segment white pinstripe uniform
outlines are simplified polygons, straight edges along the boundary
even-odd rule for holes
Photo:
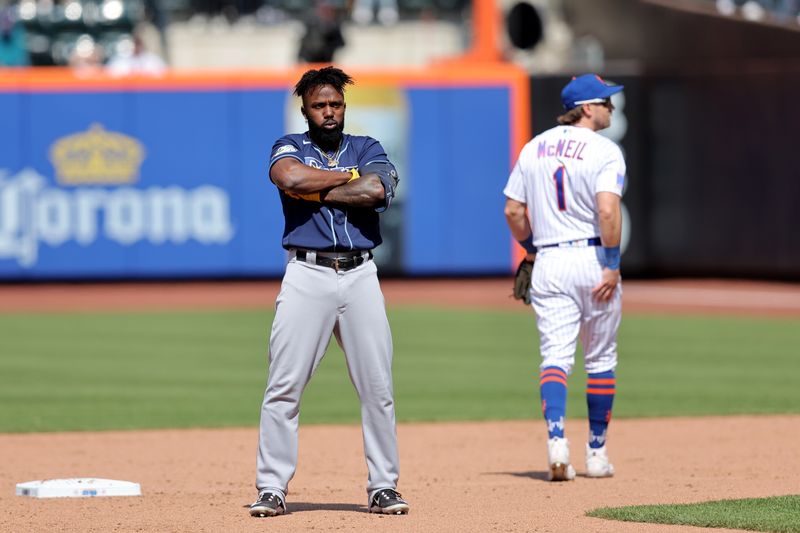
[[[570,373],[573,365],[577,342],[579,336],[584,349],[585,370],[590,374],[613,370],[617,364],[616,335],[621,319],[621,283],[609,302],[600,302],[592,297],[591,291],[601,280],[604,256],[602,247],[588,242],[600,235],[595,194],[606,191],[622,196],[626,169],[621,150],[614,142],[587,128],[572,126],[557,126],[535,137],[523,149],[503,191],[507,197],[527,205],[533,236],[533,243],[538,249],[532,280],[531,296],[540,335],[540,349],[543,359],[541,368],[556,366]]]

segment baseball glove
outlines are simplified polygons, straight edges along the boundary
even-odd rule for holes
[[[530,295],[531,283],[534,261],[523,259],[519,264],[514,278],[513,297],[518,300],[522,300],[525,305],[531,305],[531,300]]]

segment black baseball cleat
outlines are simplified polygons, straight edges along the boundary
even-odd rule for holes
[[[394,514],[407,514],[409,511],[409,505],[401,496],[398,492],[392,489],[383,489],[375,494],[371,501],[369,510],[371,513]]]
[[[260,493],[257,501],[250,505],[250,515],[254,517],[270,517],[284,514],[286,511],[285,503],[279,495],[273,492],[265,491]]]

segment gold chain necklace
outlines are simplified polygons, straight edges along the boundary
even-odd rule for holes
[[[328,167],[336,167],[339,163],[338,159],[341,149],[342,142],[340,141],[339,146],[333,156],[328,156],[327,153],[320,149],[320,153],[326,158],[328,163]]]

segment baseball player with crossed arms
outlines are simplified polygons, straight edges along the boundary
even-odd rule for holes
[[[371,137],[344,134],[345,110],[344,88],[353,79],[335,66],[305,72],[293,90],[302,100],[301,112],[308,122],[308,132],[283,136],[273,145],[268,176],[278,188],[286,222],[281,245],[288,250],[288,262],[278,297],[269,343],[269,377],[262,405],[256,479],[258,498],[250,507],[252,517],[270,517],[285,513],[288,485],[296,470],[298,446],[298,422],[301,395],[322,359],[333,333],[344,352],[350,376],[360,400],[365,455],[369,474],[367,486],[369,512],[405,515],[410,507],[396,490],[399,472],[392,376],[392,339],[371,250],[382,243],[378,215],[390,206],[398,180],[396,171],[379,142]]]
[[[573,367],[578,337],[584,348],[584,364],[588,377],[586,393],[590,434],[586,448],[586,476],[607,478],[615,473],[608,458],[606,440],[615,391],[615,369],[617,365],[617,333],[621,318],[620,244],[621,236],[621,197],[625,179],[626,167],[620,148],[612,141],[596,133],[610,126],[613,107],[611,96],[623,90],[622,86],[609,84],[595,74],[586,74],[572,79],[562,90],[561,97],[565,113],[558,118],[559,125],[536,136],[524,147],[504,189],[506,199],[505,214],[512,235],[528,253],[516,273],[515,296],[531,304],[536,314],[542,360],[540,368],[540,387],[542,410],[547,423],[549,479],[553,481],[573,480],[575,476],[564,426],[567,394],[567,378]]]

